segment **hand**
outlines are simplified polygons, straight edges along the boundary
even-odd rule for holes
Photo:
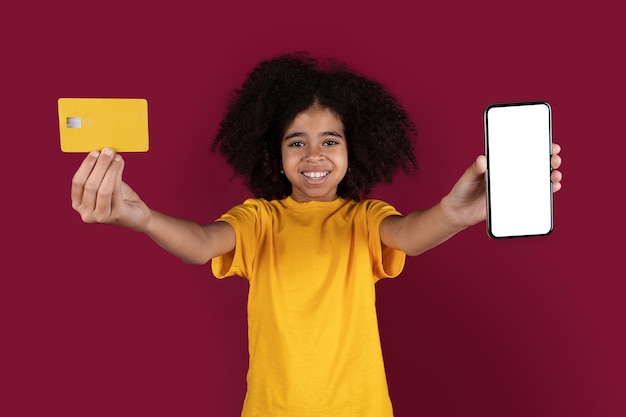
[[[127,227],[137,230],[146,231],[151,217],[151,211],[147,206],[129,186],[121,180],[124,167],[124,161],[121,156],[110,149],[105,149],[101,152],[92,152],[84,160],[72,179],[71,197],[73,209],[80,213],[82,220],[87,223],[104,223]]]
[[[448,195],[443,198],[441,204],[451,224],[460,229],[474,225],[486,219],[486,199],[485,174],[487,166],[486,156],[480,155],[461,177],[454,186]],[[551,158],[551,166],[553,170],[551,174],[551,179],[553,186],[553,192],[558,192],[561,188],[562,173],[558,169],[561,165],[562,159],[559,155],[561,148],[559,144],[553,144],[553,154]]]

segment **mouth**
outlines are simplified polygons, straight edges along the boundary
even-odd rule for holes
[[[302,172],[301,174],[305,177],[311,180],[320,180],[324,178],[330,174],[330,171],[312,171],[310,172]]]

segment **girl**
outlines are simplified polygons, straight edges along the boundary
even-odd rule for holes
[[[398,169],[409,171],[417,167],[411,143],[416,130],[401,106],[381,85],[348,70],[343,64],[330,60],[318,61],[305,54],[292,54],[261,62],[231,99],[214,145],[256,196],[235,207],[213,223],[201,225],[151,210],[122,179],[124,160],[110,149],[89,153],[72,180],[72,203],[85,222],[115,224],[144,232],[169,252],[189,263],[203,264],[212,259],[212,271],[217,278],[238,275],[249,279],[248,318],[249,354],[248,386],[242,417],[392,416],[377,325],[374,285],[380,278],[395,277],[403,270],[406,254],[416,256],[486,218],[484,176],[487,161],[480,155],[439,203],[429,209],[415,211],[403,216],[387,203],[365,198],[377,183],[390,182]],[[560,189],[560,147],[555,144],[552,159],[554,191]]]

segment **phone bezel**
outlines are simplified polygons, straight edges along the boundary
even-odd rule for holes
[[[484,126],[484,141],[485,155],[487,162],[487,169],[485,174],[486,188],[487,212],[486,227],[489,237],[493,239],[508,239],[524,237],[546,236],[552,233],[554,229],[554,219],[553,200],[552,196],[553,192],[553,187],[550,181],[550,199],[549,203],[550,211],[550,227],[546,232],[540,233],[505,235],[496,235],[493,231],[491,205],[491,193],[490,168],[491,162],[489,148],[489,111],[494,108],[518,106],[545,105],[548,109],[548,120],[549,158],[552,158],[552,106],[546,101],[521,101],[519,102],[508,102],[491,104],[486,107],[483,114]],[[553,170],[550,166],[550,172]]]

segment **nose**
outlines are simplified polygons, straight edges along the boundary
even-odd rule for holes
[[[307,161],[312,162],[323,160],[325,157],[323,150],[321,147],[308,147],[307,150],[307,154],[306,152],[305,158]]]

